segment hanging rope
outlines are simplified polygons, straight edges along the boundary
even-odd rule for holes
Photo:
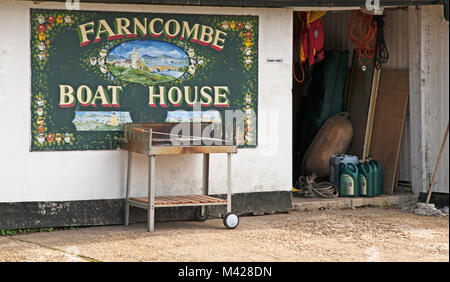
[[[300,61],[299,63],[302,75],[302,78],[299,80],[296,75],[295,70],[295,64],[293,64],[293,74],[294,78],[297,82],[301,84],[303,81],[304,83],[305,78],[305,74],[304,70],[303,65]]]
[[[349,34],[350,40],[355,47],[355,51],[357,52],[358,56],[359,63],[363,66],[368,65],[370,61],[375,55],[376,46],[377,26],[376,22],[373,19],[373,15],[365,14],[359,11],[354,11],[351,15],[349,23]]]
[[[380,16],[374,16],[374,21],[376,22],[377,28],[376,44],[375,57],[375,66],[378,70],[381,69],[381,65],[387,63],[389,59],[389,53],[385,42],[384,35],[384,15]]]
[[[295,61],[294,59],[293,68],[293,76],[296,82],[300,84],[304,82],[305,78],[305,74],[303,66],[302,57],[302,47],[301,49],[302,41],[302,37],[303,29],[306,24],[306,23],[299,12],[295,14],[297,15],[295,23],[296,27],[295,29],[300,30],[300,32],[294,36],[294,50],[298,49],[298,63],[300,67],[301,73],[301,79],[298,78],[296,74],[295,65]]]

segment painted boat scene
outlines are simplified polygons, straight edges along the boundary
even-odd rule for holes
[[[106,64],[112,75],[117,79],[130,82],[139,83],[145,85],[152,85],[172,81],[177,79],[183,75],[187,70],[189,65],[189,59],[186,53],[176,45],[162,41],[152,40],[136,40],[126,42],[115,46],[109,53],[106,59]]]
[[[72,122],[76,127],[78,131],[123,131],[123,123],[131,123],[132,121],[131,117],[129,112],[111,112],[89,111],[76,111],[74,120]]]
[[[219,112],[217,111],[187,111],[180,110],[176,111],[169,111],[168,113],[165,121],[170,123],[181,122],[204,122],[221,123],[221,116]]]

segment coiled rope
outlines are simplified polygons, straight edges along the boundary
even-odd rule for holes
[[[370,61],[375,55],[376,46],[377,26],[376,22],[373,19],[373,15],[365,14],[359,11],[353,11],[350,17],[349,26],[349,34],[350,40],[354,46],[355,50],[358,55],[358,59],[360,64],[364,66],[368,65]]]
[[[316,177],[315,173],[310,176],[300,176],[299,180],[301,188],[303,189],[304,196],[311,197],[334,198],[338,197],[339,193],[337,188],[334,184],[327,182],[322,182],[316,183],[315,181]]]
[[[380,16],[374,16],[374,21],[376,22],[377,26],[376,44],[375,57],[375,66],[378,70],[381,69],[381,65],[387,63],[389,59],[389,53],[385,42],[384,35],[384,15]]]

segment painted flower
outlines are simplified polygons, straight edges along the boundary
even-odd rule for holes
[[[190,65],[188,69],[188,71],[191,75],[195,73],[195,67],[192,65]]]
[[[55,22],[55,18],[53,16],[49,16],[48,18],[48,22],[52,24],[53,23]]]
[[[46,138],[47,142],[52,143],[54,141],[54,137],[56,137],[52,134],[47,134]]]
[[[253,27],[252,26],[250,22],[246,22],[245,25],[245,29],[247,30],[249,30]]]
[[[71,141],[71,137],[69,133],[66,133],[64,136],[64,140],[66,143],[70,143]]]
[[[230,26],[228,22],[227,21],[223,21],[225,22],[222,22],[222,27],[224,30],[228,30]]]
[[[63,19],[62,15],[58,15],[58,17],[56,19],[56,23],[59,24],[63,23],[64,20]]]
[[[62,137],[60,133],[57,133],[55,136],[55,140],[58,144],[62,141]]]
[[[38,134],[41,134],[45,132],[45,127],[41,125],[39,126],[38,126],[36,130]]]
[[[99,53],[100,57],[103,57],[101,58],[106,57],[107,53],[108,52],[104,49],[102,49]]]
[[[252,52],[251,48],[246,48],[244,51],[244,52],[246,56],[250,56],[252,53]]]
[[[243,27],[243,23],[242,22],[238,22],[237,25],[237,29],[242,29]]]
[[[250,57],[245,57],[245,64],[250,65],[252,62],[252,58]]]
[[[196,62],[200,65],[203,65],[204,61],[202,57],[198,57],[198,61]]]
[[[244,44],[246,47],[247,48],[248,48],[254,44],[252,43],[251,39],[247,38],[246,40],[245,38]]]
[[[38,134],[36,137],[37,141],[41,144],[43,144],[45,140],[45,138],[43,134]]]
[[[39,42],[37,45],[37,46],[40,51],[44,51],[46,47],[45,46],[44,42]]]
[[[251,96],[250,95],[246,95],[246,103],[249,104],[251,103]]]
[[[45,52],[40,52],[38,55],[38,57],[41,61],[44,60],[46,55],[45,56]]]
[[[44,41],[46,39],[46,35],[45,32],[39,32],[38,37],[39,41]]]
[[[64,18],[65,23],[70,24],[72,21],[72,17],[68,15],[67,14]]]
[[[44,118],[42,117],[38,117],[36,123],[39,125],[43,125],[44,122]]]
[[[246,32],[245,35],[246,38],[251,39],[252,37],[252,33],[250,32]]]
[[[40,108],[37,108],[37,112],[38,116],[42,116],[44,112],[43,108],[42,107],[38,107]]]
[[[236,137],[237,137],[237,141],[238,145],[243,145],[244,143],[244,134],[241,132],[239,132]]]
[[[97,64],[97,58],[93,57],[90,59],[91,66],[92,65],[93,66]]]
[[[45,23],[45,17],[41,15],[37,17],[38,23],[41,24]]]
[[[195,51],[191,48],[189,48],[187,52],[188,56],[191,58],[193,58],[195,55]]]
[[[38,31],[41,32],[45,32],[46,28],[45,25],[41,24],[38,26]]]
[[[108,71],[107,67],[103,65],[100,67],[100,71],[103,73],[107,73]]]
[[[236,24],[233,20],[230,24],[230,28],[234,30],[236,26]]]
[[[45,100],[41,97],[40,96],[37,100],[37,104],[39,107],[43,107],[41,106],[45,105]]]

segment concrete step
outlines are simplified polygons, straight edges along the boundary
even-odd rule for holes
[[[354,198],[346,197],[340,197],[332,199],[320,198],[307,198],[293,197],[292,200],[294,210],[302,211],[328,209],[337,209],[354,208],[368,206],[382,207],[391,206],[396,206],[400,208],[404,208],[417,204],[417,196],[407,193],[397,194],[390,195],[384,194],[379,196],[368,198],[370,197],[358,197]]]

